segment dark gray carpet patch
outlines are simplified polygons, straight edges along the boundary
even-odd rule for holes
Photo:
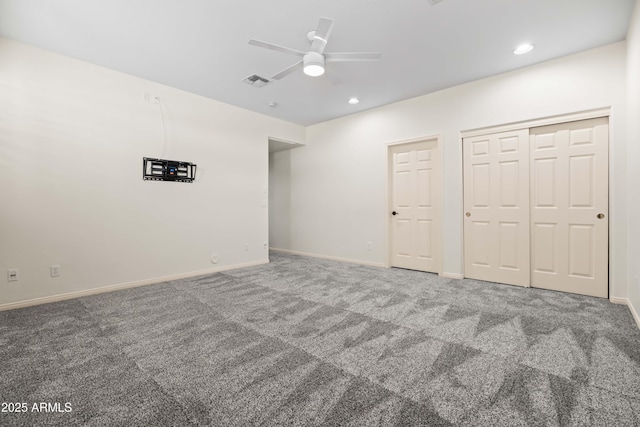
[[[592,353],[597,336],[596,332],[582,330],[582,329],[574,327],[570,329],[578,344],[581,348],[587,358],[589,365],[592,361]]]
[[[504,315],[489,313],[481,313],[479,321],[476,330],[476,335],[483,333],[492,328],[501,324],[506,323],[513,319],[513,316]]]
[[[347,425],[355,419],[366,417],[377,406],[393,398],[394,394],[385,389],[365,380],[358,378],[353,378],[350,382],[348,387],[344,392],[338,402],[331,410],[324,420],[324,424],[338,426],[343,425]]]
[[[491,399],[491,405],[497,406],[500,401],[509,401],[513,408],[523,415],[523,419],[530,419],[534,409],[529,392],[530,388],[529,385],[532,380],[535,380],[537,374],[533,369],[525,367],[520,367],[507,373],[498,391]]]
[[[550,375],[551,390],[556,407],[556,411],[559,425],[570,425],[571,419],[571,414],[576,401],[577,388],[576,384],[566,380],[563,378]]]
[[[433,365],[432,370],[430,374],[430,378],[434,378],[450,371],[466,362],[480,353],[480,351],[462,345],[450,343],[446,343]]]
[[[467,308],[454,305],[450,305],[442,318],[445,322],[449,322],[465,318],[470,317],[477,314],[477,311],[468,310]]]
[[[389,323],[373,321],[369,323],[363,331],[359,335],[354,338],[347,337],[343,344],[345,348],[357,347],[363,344],[390,333],[396,330],[400,329],[400,327]]]

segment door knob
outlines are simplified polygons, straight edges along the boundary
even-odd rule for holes
[[[598,219],[603,219],[605,216],[605,214],[601,213],[600,212],[597,216]]]
[[[470,217],[471,215],[471,213],[470,212],[466,212],[465,215],[465,216]]]
[[[394,216],[398,214],[398,212],[394,211],[392,211],[392,215],[394,215]]]

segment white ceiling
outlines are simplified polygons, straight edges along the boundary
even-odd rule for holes
[[[302,125],[309,125],[565,55],[625,39],[634,0],[441,0],[244,0],[0,0],[0,35],[86,61]],[[325,51],[378,51],[383,55],[380,62],[329,63],[324,77],[307,77],[300,71],[258,89],[241,81],[254,73],[268,78],[297,61],[296,57],[248,45],[248,39],[255,38],[304,51],[308,50],[307,32],[314,29],[320,16],[336,20]],[[512,50],[523,41],[533,43],[535,48],[530,54],[514,56]],[[352,96],[360,97],[361,103],[354,106],[346,102]],[[278,103],[270,108],[268,102]]]

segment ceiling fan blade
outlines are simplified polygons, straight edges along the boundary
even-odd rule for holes
[[[272,80],[279,80],[288,75],[292,73],[298,69],[302,68],[303,62],[304,61],[300,61],[288,67],[271,77]]]
[[[311,46],[311,50],[319,53],[323,53],[325,48],[333,26],[333,20],[328,18],[323,18],[323,17],[319,19],[318,25],[315,31],[314,37]]]
[[[301,57],[305,55],[305,52],[303,52],[293,49],[271,43],[253,39],[250,39],[248,43],[251,45],[268,49],[276,51],[290,54]]]
[[[324,54],[326,62],[344,62],[367,61],[376,61],[381,59],[381,54],[378,52],[338,52],[334,53],[326,53]]]

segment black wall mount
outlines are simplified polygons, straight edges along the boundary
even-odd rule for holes
[[[180,182],[185,182],[189,183],[194,181],[196,173],[196,165],[192,163],[188,162],[143,157],[143,180],[167,181]]]

